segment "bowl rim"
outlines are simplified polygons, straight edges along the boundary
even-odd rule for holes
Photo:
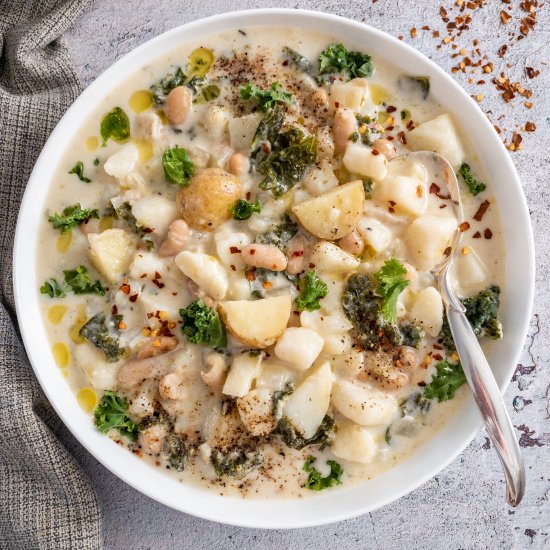
[[[209,36],[231,29],[264,26],[286,26],[292,21],[291,27],[312,30],[319,24],[325,33],[332,23],[337,28],[333,36],[343,38],[345,27],[366,39],[377,39],[428,69],[429,73],[459,96],[468,111],[476,110],[477,125],[488,139],[493,153],[508,172],[509,190],[513,195],[525,260],[526,284],[516,301],[522,300],[514,342],[506,360],[510,365],[499,384],[502,392],[506,390],[520,355],[528,332],[534,295],[535,269],[534,242],[528,208],[519,177],[508,153],[492,125],[475,102],[450,75],[423,54],[394,37],[367,24],[328,13],[303,9],[263,8],[224,13],[193,21],[164,32],[127,53],[96,78],[81,94],[60,120],[47,141],[33,169],[22,200],[15,235],[13,255],[13,273],[14,295],[18,322],[25,348],[34,371],[50,403],[73,435],[103,466],[132,487],[159,502],[197,517],[236,526],[277,529],[309,527],[331,523],[365,514],[390,503],[416,489],[449,465],[471,442],[482,425],[479,415],[470,408],[460,417],[468,426],[467,430],[453,418],[432,437],[437,452],[430,468],[422,467],[410,458],[368,483],[383,494],[372,501],[358,491],[363,483],[344,489],[318,494],[314,498],[285,500],[275,499],[267,501],[221,496],[187,484],[181,484],[151,467],[95,430],[87,414],[79,409],[74,395],[59,372],[51,377],[51,370],[59,371],[44,345],[45,332],[43,324],[35,331],[32,322],[36,322],[38,302],[36,272],[28,268],[36,263],[39,214],[50,186],[41,186],[45,173],[49,177],[57,165],[56,145],[63,142],[65,129],[73,127],[73,134],[85,118],[79,114],[79,108],[98,104],[94,94],[104,97],[103,85],[108,90],[119,85],[126,77],[117,78],[118,71],[133,65],[132,73],[145,64],[139,57],[149,51],[159,50],[152,58],[156,58],[176,48],[172,43],[178,36],[206,29]],[[384,480],[404,464],[411,467],[410,475],[414,478],[384,494]],[[448,448],[440,437],[454,423],[460,440]],[[89,429],[83,424],[84,416],[88,419]],[[41,193],[41,201],[35,201],[35,195]],[[469,395],[465,402],[474,405]],[[25,291],[31,284],[34,292]],[[209,27],[216,27],[216,31],[208,31]],[[56,161],[48,160],[52,154]]]

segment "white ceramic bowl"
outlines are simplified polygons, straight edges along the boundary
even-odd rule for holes
[[[297,10],[263,9],[225,14],[197,21],[172,30],[144,44],[118,61],[87,88],[60,121],[43,149],[30,178],[19,215],[14,250],[14,282],[18,319],[25,346],[37,377],[54,408],[76,438],[106,467],[131,486],[162,503],[189,514],[233,525],[268,528],[293,528],[319,525],[361,515],[391,502],[415,489],[442,470],[467,446],[481,426],[481,421],[471,396],[465,401],[461,411],[423,447],[407,460],[385,474],[363,484],[330,490],[304,500],[246,500],[219,496],[198,488],[181,484],[148,465],[97,431],[87,414],[83,412],[55,364],[44,328],[40,322],[36,272],[38,227],[45,211],[44,204],[50,180],[60,156],[67,143],[76,138],[81,123],[87,119],[104,96],[140,68],[190,40],[232,29],[263,25],[288,26],[327,32],[381,57],[410,74],[430,75],[431,79],[431,95],[453,114],[485,165],[502,215],[507,245],[507,274],[506,297],[502,314],[505,338],[492,348],[489,358],[500,386],[504,390],[509,382],[523,346],[529,324],[534,290],[534,249],[529,215],[519,179],[507,152],[490,123],[473,100],[452,78],[423,55],[396,39],[367,25],[328,14]]]

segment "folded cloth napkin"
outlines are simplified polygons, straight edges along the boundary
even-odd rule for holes
[[[101,525],[100,512],[94,491],[84,472],[54,435],[60,423],[37,383],[20,341],[15,315],[12,282],[12,247],[17,215],[22,195],[32,167],[45,141],[60,117],[79,94],[79,81],[60,36],[89,4],[91,0],[0,0],[0,272],[1,276],[0,335],[0,548],[8,550],[31,549],[96,549],[101,547]]]

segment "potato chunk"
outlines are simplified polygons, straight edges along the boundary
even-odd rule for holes
[[[132,213],[139,224],[146,228],[152,229],[156,235],[165,236],[171,223],[179,217],[179,213],[176,204],[172,201],[156,195],[152,195],[136,200],[132,206]]]
[[[338,272],[347,272],[359,267],[360,262],[352,255],[333,243],[321,241],[314,248],[310,260],[319,271]]]
[[[193,228],[205,231],[212,231],[231,217],[229,207],[241,196],[241,185],[239,179],[233,175],[219,168],[205,168],[192,177],[188,186],[181,189],[177,197],[177,203],[183,217]]]
[[[358,463],[369,464],[377,454],[378,448],[371,434],[366,428],[350,422],[343,422],[338,424],[338,428],[331,449],[335,456],[342,459]]]
[[[295,390],[288,398],[285,404],[283,414],[303,437],[308,438],[312,437],[320,426],[329,406],[332,381],[332,374],[329,362],[324,362],[309,375]]]
[[[245,344],[257,348],[264,348],[272,345],[283,332],[287,326],[291,311],[291,298],[289,294],[257,300],[224,301],[219,307],[219,312],[228,331],[236,338]]]
[[[343,237],[352,231],[357,224],[362,214],[365,195],[362,181],[358,180],[340,186],[320,196],[295,204],[292,209],[298,220],[310,233],[322,239],[335,240]]]
[[[332,392],[332,404],[341,414],[356,423],[365,426],[373,426],[389,424],[397,412],[398,408],[397,402],[393,396],[378,390],[346,380],[340,380],[334,384]]]
[[[226,395],[234,397],[241,397],[245,395],[249,392],[254,380],[261,372],[261,364],[264,354],[253,355],[248,353],[244,353],[236,356],[232,363],[224,384],[222,392]]]
[[[92,233],[88,235],[89,249],[88,254],[91,262],[94,266],[110,283],[117,283],[123,275],[128,269],[135,250],[135,246],[133,240],[127,232],[121,229],[108,229],[99,234]]]
[[[420,324],[430,336],[435,337],[440,333],[443,321],[443,305],[440,293],[433,287],[427,287],[418,294],[410,312],[410,318]]]
[[[220,300],[224,298],[226,294],[228,286],[228,278],[227,273],[219,261],[215,257],[202,253],[188,251],[184,250],[175,257],[175,262],[178,267],[185,275],[191,279],[211,297],[216,300]]]
[[[311,366],[320,353],[324,345],[324,339],[315,331],[311,329],[300,327],[290,327],[286,329],[278,340],[274,350],[277,357],[282,360],[287,362],[295,368],[299,370],[306,370]]]
[[[372,150],[362,145],[355,143],[349,143],[346,149],[343,159],[344,166],[352,173],[371,178],[378,181],[386,177],[387,170],[387,158],[376,150]]]
[[[465,151],[451,115],[446,113],[421,124],[407,134],[407,141],[410,147],[415,150],[423,150],[434,151],[444,156],[456,171],[465,160]]]
[[[376,183],[372,193],[372,198],[380,203],[386,208],[390,203],[396,211],[410,216],[417,217],[426,210],[428,192],[424,183],[415,178],[400,176],[388,176],[384,179]]]
[[[256,389],[252,390],[244,396],[237,399],[237,406],[241,420],[249,433],[254,436],[264,436],[272,432],[275,428],[277,424],[277,419],[275,418],[273,402],[273,393],[267,389]]]

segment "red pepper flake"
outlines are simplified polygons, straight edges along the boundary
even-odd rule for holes
[[[251,192],[247,192],[245,196],[246,198],[246,200],[250,200],[251,194]]]
[[[472,217],[477,221],[481,222],[490,205],[490,203],[488,200],[484,200],[479,207],[477,213]]]
[[[392,214],[395,213],[395,208],[390,206],[391,207],[388,207],[389,214],[390,213]]]
[[[127,283],[123,283],[119,288],[120,291],[126,294],[129,294],[131,289],[130,285]]]
[[[415,127],[414,121],[412,119],[410,120],[409,120],[406,127],[408,131],[412,131]]]
[[[432,35],[434,39],[435,38],[439,38],[440,36],[440,35],[439,31],[433,31]]]
[[[273,285],[270,281],[264,281],[263,280],[262,285],[265,289],[271,289]]]
[[[540,74],[540,70],[536,70],[532,67],[526,67],[525,70],[526,74],[530,80],[536,77]]]
[[[154,317],[156,315],[152,312],[147,312],[147,318],[150,319]]]
[[[507,12],[503,10],[501,10],[500,13],[500,18],[503,24],[507,24],[511,18],[511,15]]]
[[[461,223],[459,227],[460,231],[463,232],[467,231],[470,227],[470,224],[466,221],[465,221]]]
[[[412,39],[416,38],[417,34],[417,30],[414,26],[412,29],[411,27],[410,33]]]
[[[396,205],[397,203],[395,201],[391,200],[387,201],[389,202],[390,206],[392,206],[392,207]]]
[[[251,255],[255,255],[256,251],[256,249],[253,248],[249,249],[250,256]]]
[[[160,289],[164,288],[165,286],[166,285],[157,279],[153,279],[152,281],[154,285],[155,285]]]
[[[138,299],[138,294],[135,294],[129,297],[129,301],[133,303],[134,302]]]
[[[386,112],[389,113],[395,112],[398,109],[394,106],[390,105],[386,108]]]
[[[502,45],[498,50],[498,52],[499,58],[503,58],[505,55],[508,49],[508,46],[506,45]]]
[[[236,254],[241,252],[241,251],[238,247],[232,246],[231,245],[230,250],[229,248],[231,254]]]
[[[429,190],[430,194],[434,194],[435,195],[439,198],[443,200],[447,200],[450,199],[450,195],[445,195],[441,194],[441,188],[434,182],[432,182]]]
[[[534,122],[528,121],[525,125],[525,131],[529,132],[533,132],[536,130],[536,126]]]
[[[439,209],[443,209],[447,207],[447,205],[445,204],[441,204],[439,207]]]
[[[144,229],[143,227],[143,232],[147,234],[151,233],[155,230],[147,227],[145,227]]]
[[[476,239],[481,238],[481,234],[478,230],[475,234],[474,232],[473,238]]]
[[[140,274],[140,279],[146,278],[147,276],[146,272],[145,274],[144,272],[141,276]]]
[[[308,266],[311,269],[315,268],[316,264],[310,262]]]
[[[434,343],[432,347],[435,349],[440,350],[441,350],[444,348],[438,344]]]
[[[111,309],[112,315],[117,315],[118,313],[118,308],[116,304],[114,305],[113,305]]]
[[[235,272],[236,270],[236,266],[232,264],[231,263],[230,268],[233,269],[231,270]]]
[[[304,251],[302,250],[296,250],[298,251],[294,251],[292,254],[293,257],[302,257],[304,255]]]
[[[245,277],[248,281],[252,281],[256,280],[256,277],[254,272],[255,270],[253,267],[252,269],[245,271]]]
[[[373,156],[376,156],[380,154],[380,152],[376,149],[372,149],[371,153],[372,153]]]
[[[441,361],[442,359],[442,358],[441,354],[437,353],[435,353],[434,355],[433,353],[433,358],[438,361]]]
[[[451,247],[447,247],[444,251],[444,256],[449,256],[451,252]]]
[[[399,141],[404,145],[408,144],[407,143],[406,137],[404,131],[400,131],[397,135]]]
[[[422,387],[426,386],[426,382],[424,381],[420,381],[419,383],[418,381],[418,386],[421,387]]]
[[[492,231],[488,228],[487,227],[484,231],[484,235],[485,239],[491,239],[493,235]]]

